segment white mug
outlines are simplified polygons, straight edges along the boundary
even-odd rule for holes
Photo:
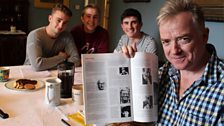
[[[75,104],[79,105],[83,105],[83,85],[79,84],[81,85],[73,85],[72,90],[72,100],[73,100]]]
[[[56,106],[60,104],[60,90],[61,80],[58,78],[55,78],[51,79],[47,79],[46,81],[45,96],[45,103],[50,105],[52,106]]]

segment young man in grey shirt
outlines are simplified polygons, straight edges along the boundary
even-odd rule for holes
[[[66,60],[70,62],[71,62],[75,63],[76,67],[80,65],[80,58],[78,54],[77,49],[72,36],[71,36],[69,32],[65,31],[66,25],[67,27],[68,22],[72,15],[72,12],[65,6],[61,4],[56,4],[52,9],[52,11],[48,18],[49,23],[47,26],[41,27],[30,32],[27,38],[26,57],[25,63],[23,64],[31,64],[32,68],[37,71],[38,71],[55,68],[60,63]]]
[[[157,49],[156,42],[153,37],[152,37],[145,33],[141,31],[141,28],[143,24],[141,15],[139,11],[135,9],[131,8],[128,8],[122,13],[121,18],[121,25],[122,29],[125,34],[121,36],[121,37],[117,46],[114,51],[115,52],[122,52],[122,47],[124,46],[133,45],[136,52],[145,52],[150,53],[157,54]]]

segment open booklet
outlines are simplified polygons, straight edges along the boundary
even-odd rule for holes
[[[137,52],[134,58],[127,58],[123,56],[123,54],[118,53],[84,54],[82,56],[83,73],[84,93],[84,106],[85,120],[87,124],[93,123],[96,124],[108,123],[133,121],[140,122],[153,122],[157,121],[158,107],[157,97],[158,91],[158,58],[155,54]]]

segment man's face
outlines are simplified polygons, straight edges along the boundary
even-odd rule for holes
[[[203,54],[205,53],[205,46],[207,42],[208,37],[208,33],[207,29],[199,30],[198,26],[195,25],[192,20],[192,14],[188,12],[183,12],[162,22],[161,23],[159,29],[160,31],[160,35],[164,51],[166,57],[172,64],[176,69],[183,70],[193,70],[197,69],[203,58]]]
[[[98,84],[98,88],[101,90],[105,90],[104,89],[105,82],[100,82],[100,81],[96,84]]]
[[[58,34],[65,30],[67,25],[70,18],[70,17],[65,14],[62,12],[58,10],[53,13],[54,14],[49,15],[49,19],[48,17],[50,28],[51,28],[51,32],[55,33],[53,34]]]
[[[132,16],[129,17],[125,17],[122,22],[121,25],[122,28],[126,35],[131,38],[135,38],[139,36],[140,35],[140,31],[142,26],[141,22],[140,24],[136,17]]]
[[[87,33],[91,33],[95,31],[95,29],[98,25],[99,21],[99,15],[96,9],[92,8],[87,8],[85,11],[84,15],[81,17],[81,21],[82,21],[84,25],[84,29]]]
[[[124,102],[127,102],[129,99],[129,92],[127,90],[123,90],[121,93],[121,97],[123,101],[124,99]]]
[[[146,78],[144,79],[149,78],[150,74],[150,70],[148,69],[143,69],[143,78]]]

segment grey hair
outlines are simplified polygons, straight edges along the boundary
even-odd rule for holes
[[[205,26],[205,22],[204,15],[201,9],[197,3],[193,0],[166,0],[165,4],[164,4],[160,10],[159,15],[157,17],[157,24],[160,25],[162,21],[166,21],[169,18],[178,14],[182,12],[188,12],[192,13],[193,16],[192,17],[193,22],[200,28],[204,28]]]

